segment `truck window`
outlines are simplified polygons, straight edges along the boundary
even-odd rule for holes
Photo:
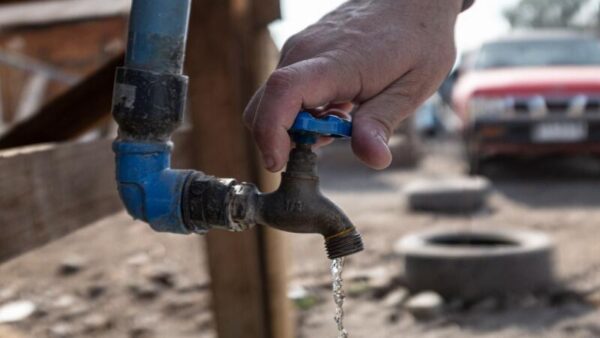
[[[483,46],[478,54],[475,66],[476,69],[488,69],[512,67],[536,67],[559,66],[577,66],[600,65],[600,41],[592,39],[545,39],[543,40],[524,40],[490,43]]]

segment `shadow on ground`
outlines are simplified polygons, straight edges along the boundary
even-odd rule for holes
[[[387,173],[375,170],[369,168],[360,162],[354,155],[349,142],[338,141],[317,151],[318,157],[318,166],[321,185],[323,189],[336,192],[392,192],[398,189],[384,180],[383,176]]]
[[[600,205],[600,194],[596,193],[600,190],[600,160],[593,158],[579,157],[575,158],[553,157],[523,160],[511,159],[497,159],[487,164],[484,173],[487,178],[491,180],[497,192],[512,200],[534,208],[577,207],[595,207]]]
[[[446,319],[459,325],[466,331],[470,331],[479,334],[499,333],[508,330],[518,329],[522,332],[529,332],[531,336],[542,334],[550,330],[560,331],[569,337],[569,333],[588,334],[592,337],[600,337],[600,324],[589,324],[585,325],[575,324],[578,319],[593,314],[596,309],[593,305],[587,303],[583,296],[571,291],[561,291],[539,297],[530,296],[508,301],[509,305],[500,303],[493,308],[486,308],[486,304],[490,304],[488,299],[478,304],[474,304],[472,309],[450,313]]]

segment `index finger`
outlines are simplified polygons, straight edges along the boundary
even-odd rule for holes
[[[252,127],[253,135],[262,154],[265,165],[270,171],[277,171],[282,169],[287,161],[291,143],[288,132],[300,110],[304,108],[314,108],[325,105],[331,102],[346,101],[352,101],[359,91],[360,85],[359,79],[346,71],[336,62],[324,57],[318,57],[296,63],[277,70],[273,73],[265,85],[264,92],[256,110]]]

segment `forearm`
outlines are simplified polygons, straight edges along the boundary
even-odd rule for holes
[[[463,9],[463,11],[468,9],[469,8],[474,4],[475,0],[464,0],[463,5],[462,11]]]

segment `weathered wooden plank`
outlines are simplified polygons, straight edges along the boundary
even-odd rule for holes
[[[15,3],[4,4],[0,8],[0,28],[23,26],[35,26],[52,24],[69,21],[75,21],[100,18],[121,15],[125,15],[129,12],[131,4],[131,0],[56,0],[51,1],[42,1]]]
[[[51,80],[43,97],[42,106],[68,91],[71,87],[92,74],[113,58],[122,53],[125,39],[126,21],[122,16],[92,21],[82,21],[44,27],[43,29],[35,28],[23,28],[7,31],[0,31],[0,79],[5,85],[1,87],[4,119],[9,125],[14,123],[22,93],[25,89],[26,80],[33,74],[42,74]],[[73,39],[72,36],[85,36],[85,39]]]
[[[95,221],[122,209],[121,203],[118,197],[114,175],[114,157],[111,147],[112,140],[107,139],[85,143],[72,143],[56,145],[40,145],[31,147],[17,148],[0,153],[0,263],[66,235]],[[176,135],[175,166],[183,168],[190,166],[191,133],[187,131]]]
[[[15,113],[15,120],[19,121],[29,117],[39,110],[42,105],[46,91],[47,91],[49,79],[45,74],[33,74],[25,85],[22,93],[20,102]]]
[[[67,92],[46,105],[36,114],[13,127],[0,138],[0,149],[4,149],[34,144],[65,141],[78,136],[96,126],[110,116],[112,91],[115,70],[122,62],[124,55],[120,54],[90,76]]]
[[[55,80],[68,85],[73,85],[79,81],[79,77],[60,70],[58,67],[55,67],[25,55],[16,54],[4,51],[0,51],[0,63],[21,71],[38,73],[42,74],[50,79]],[[1,36],[0,38],[0,43],[3,42]]]
[[[83,144],[72,144],[57,146],[39,146],[32,149],[23,149],[0,154],[0,223],[0,262],[1,262],[69,233],[96,219],[117,211],[120,207],[111,169],[114,156],[109,152],[111,142],[107,140]]]

